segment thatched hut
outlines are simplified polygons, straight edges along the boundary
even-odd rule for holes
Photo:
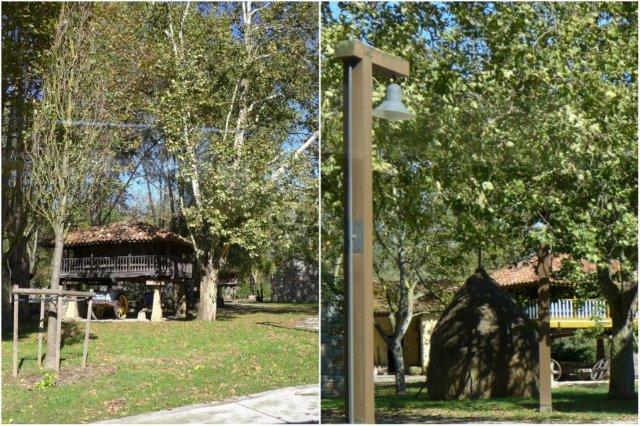
[[[531,322],[505,290],[496,284],[484,270],[478,269],[457,293],[440,318],[431,337],[430,353],[427,374],[428,398],[433,399],[451,399],[484,398],[515,396],[531,396],[538,393],[538,356],[537,337]]]

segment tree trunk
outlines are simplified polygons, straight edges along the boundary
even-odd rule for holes
[[[257,286],[258,278],[257,279],[258,273],[254,270],[251,271],[251,276],[249,284],[250,290],[251,295],[256,295]]]
[[[212,261],[209,261],[206,266],[205,270],[200,282],[200,295],[197,320],[206,321],[216,321],[217,301],[217,285],[219,269],[215,267]]]
[[[406,395],[405,369],[403,352],[402,343],[402,336],[396,336],[393,340],[391,349],[396,369],[395,373],[396,387],[396,395]]]
[[[599,282],[604,295],[608,302],[612,321],[612,334],[610,360],[609,398],[615,400],[637,398],[634,388],[633,338],[633,323],[637,310],[637,283],[616,282],[612,277],[611,268],[601,268],[599,272]]]
[[[263,283],[261,280],[260,284],[260,288],[257,290],[256,301],[260,302],[264,302],[264,294]]]
[[[61,342],[57,341],[56,331],[57,321],[62,319],[62,312],[58,313],[56,304],[52,303],[48,303],[49,308],[47,315],[48,319],[47,336],[47,343],[46,356],[44,362],[44,368],[50,370],[57,370],[58,366],[56,365]],[[54,227],[55,243],[54,250],[51,262],[51,269],[50,288],[56,291],[59,287],[60,273],[64,241],[64,224],[58,224]]]
[[[8,251],[3,257],[2,270],[2,320],[3,330],[7,331],[11,329],[11,318],[13,310],[11,308],[11,298],[10,293],[12,285],[17,285],[22,288],[27,288],[30,286],[31,272],[31,267],[28,246],[28,241],[26,237],[16,240],[15,244],[11,245]],[[27,310],[27,304],[20,304],[20,318],[25,317]]]

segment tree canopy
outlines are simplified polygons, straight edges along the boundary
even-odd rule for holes
[[[341,64],[330,61],[336,42],[352,37],[410,61],[411,76],[402,82],[405,104],[418,114],[414,121],[399,123],[374,123],[374,171],[376,207],[386,199],[407,214],[416,208],[416,214],[396,216],[405,228],[419,223],[417,217],[445,228],[452,242],[446,254],[432,251],[441,265],[455,252],[463,265],[475,262],[470,254],[481,250],[483,264],[497,266],[534,252],[540,244],[597,264],[606,271],[613,259],[624,264],[614,287],[603,285],[601,292],[613,305],[618,294],[625,301],[615,305],[623,318],[633,318],[637,291],[637,133],[637,5],[629,3],[378,3],[337,3],[324,6],[323,52],[323,227],[325,253],[340,254],[341,163]],[[414,201],[410,208],[396,197],[399,182]],[[374,101],[381,100],[386,80],[374,83]],[[423,224],[421,243],[433,238],[432,228]],[[377,229],[384,220],[386,211],[374,212]],[[428,209],[442,208],[443,216],[435,215]],[[619,320],[613,331],[629,327]],[[620,345],[629,348],[629,333]],[[382,250],[375,250],[378,262]]]

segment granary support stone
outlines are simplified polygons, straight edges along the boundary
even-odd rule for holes
[[[509,397],[524,397],[538,395],[538,354],[537,337],[531,322],[505,290],[498,286],[483,269],[478,269],[457,293],[438,321],[430,340],[430,357],[427,372],[427,389],[429,399],[455,399]]]
[[[79,314],[77,301],[77,297],[73,296],[67,297],[67,306],[64,317],[66,319],[75,319],[79,318]],[[64,288],[67,290],[69,286],[65,284]],[[75,290],[75,286],[72,286],[71,290]]]
[[[67,308],[65,312],[65,319],[75,319],[79,317],[78,307],[77,302],[77,298],[74,296],[68,298],[67,303]]]
[[[146,280],[146,285],[153,287],[153,299],[151,317],[151,322],[157,322],[162,321],[163,316],[161,304],[161,296],[160,292],[163,281]]]

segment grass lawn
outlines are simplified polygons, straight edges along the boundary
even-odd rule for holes
[[[568,423],[628,422],[638,423],[638,400],[626,401],[610,401],[606,400],[607,386],[589,387],[561,387],[553,390],[553,413],[541,413],[537,411],[538,401],[532,398],[511,398],[488,400],[444,401],[428,401],[424,390],[418,398],[415,397],[422,384],[410,384],[407,396],[396,396],[394,385],[376,387],[376,423],[414,423],[433,422],[452,423],[475,422],[519,422],[542,423]],[[322,399],[322,423],[344,423],[344,403],[342,399]]]
[[[196,321],[134,322],[92,322],[88,369],[83,372],[80,368],[84,322],[75,327],[65,324],[65,333],[71,333],[62,349],[62,369],[57,386],[38,389],[33,385],[43,376],[36,366],[36,334],[33,328],[21,325],[19,352],[22,364],[17,381],[11,377],[11,335],[2,336],[2,423],[81,423],[125,416],[197,403],[207,402],[289,386],[318,383],[318,332],[289,328],[300,320],[317,314],[317,305],[298,305],[269,303],[249,306],[231,306],[219,310],[219,321],[205,323]]]

